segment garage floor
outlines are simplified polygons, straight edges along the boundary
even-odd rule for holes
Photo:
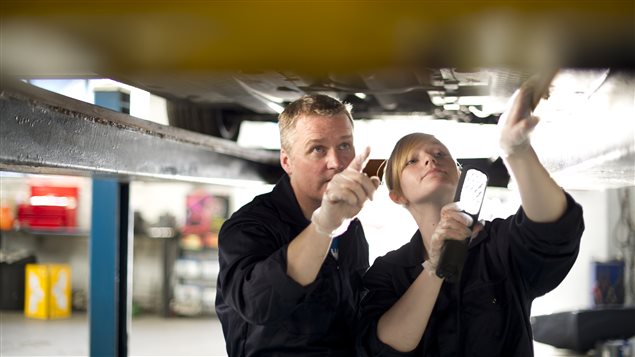
[[[129,343],[129,356],[226,356],[224,342],[220,322],[215,318],[164,318],[151,315],[146,315],[133,318]],[[2,311],[0,315],[0,357],[17,356],[87,356],[89,351],[88,338],[88,322],[86,314],[74,313],[71,318],[45,321],[25,318],[22,313]],[[543,344],[535,343],[535,357],[580,356],[569,351],[558,350]]]
[[[129,343],[129,355],[134,356],[226,356],[224,342],[220,322],[215,318],[165,318],[148,315],[133,318]],[[0,314],[0,356],[4,357],[13,356],[87,356],[89,351],[88,336],[88,322],[86,314],[74,313],[70,319],[51,320],[45,321],[25,318],[21,312],[3,311]]]

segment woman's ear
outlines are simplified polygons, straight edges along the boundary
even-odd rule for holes
[[[393,202],[394,202],[401,205],[405,205],[408,203],[406,199],[401,195],[398,194],[393,191],[389,191],[389,196]]]

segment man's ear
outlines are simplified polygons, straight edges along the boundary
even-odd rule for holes
[[[389,196],[393,202],[398,203],[396,204],[404,205],[408,203],[406,199],[401,195],[398,194],[393,191],[389,191]]]
[[[281,149],[280,154],[280,163],[285,172],[290,176],[292,172],[290,162],[290,157],[286,151],[287,150]]]

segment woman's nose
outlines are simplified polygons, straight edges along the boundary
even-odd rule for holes
[[[431,163],[437,164],[437,161],[434,155],[426,154],[424,161],[426,167],[427,166]]]

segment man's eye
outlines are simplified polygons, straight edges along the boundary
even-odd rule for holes
[[[314,147],[313,147],[311,151],[313,152],[320,153],[324,153],[325,151],[324,147],[318,146]]]
[[[343,143],[339,145],[339,149],[342,150],[347,150],[351,148],[351,144],[349,143]]]

